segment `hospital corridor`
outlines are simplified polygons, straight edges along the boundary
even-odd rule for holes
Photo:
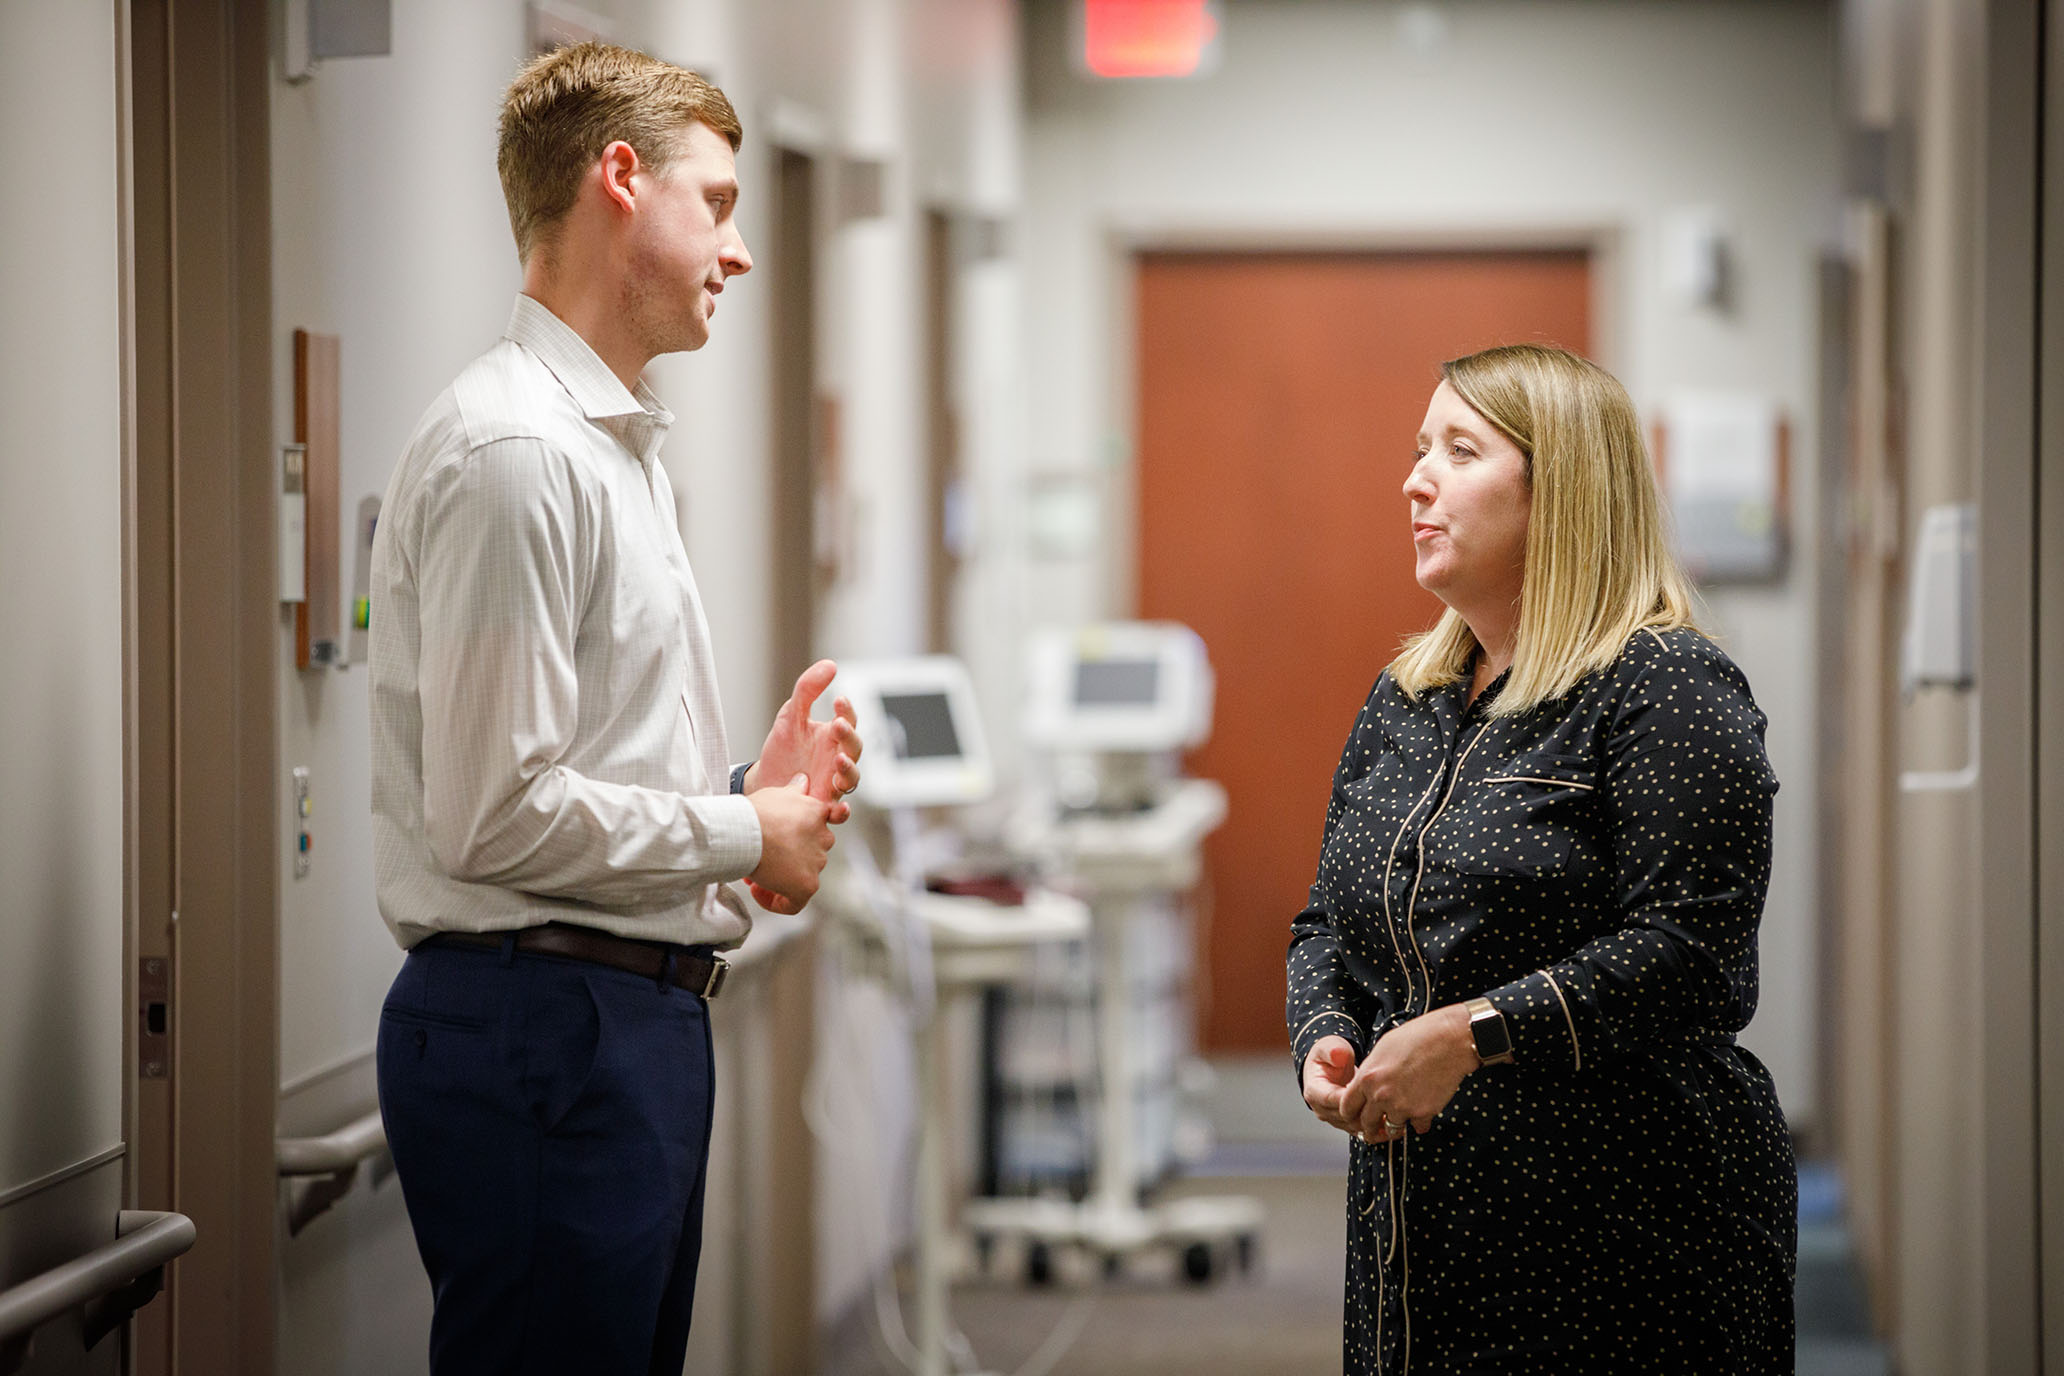
[[[2064,0],[0,0],[0,1170],[0,1376],[2064,1376]]]

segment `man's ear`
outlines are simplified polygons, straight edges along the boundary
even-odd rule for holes
[[[598,171],[603,194],[615,205],[626,212],[634,209],[636,193],[631,180],[643,167],[634,148],[624,140],[616,140],[605,146],[598,160]]]

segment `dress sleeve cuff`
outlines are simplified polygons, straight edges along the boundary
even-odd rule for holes
[[[1366,1053],[1363,1030],[1354,1018],[1343,1012],[1330,1010],[1312,1016],[1291,1038],[1293,1067],[1301,1082],[1304,1065],[1312,1049],[1320,1039],[1330,1035],[1343,1036],[1354,1048],[1357,1062]]]
[[[1489,992],[1486,997],[1504,1015],[1513,1048],[1514,1063],[1533,1068],[1581,1070],[1587,1061],[1567,983],[1545,969]]]

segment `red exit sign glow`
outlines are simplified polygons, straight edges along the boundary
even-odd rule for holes
[[[1109,78],[1190,76],[1198,72],[1216,45],[1219,25],[1211,0],[1083,0],[1084,61],[1090,73]]]

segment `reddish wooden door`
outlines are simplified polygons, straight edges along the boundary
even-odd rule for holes
[[[1415,584],[1404,483],[1440,361],[1501,342],[1542,341],[1589,350],[1589,260],[1574,252],[1422,254],[1145,254],[1139,262],[1139,612],[1188,624],[1205,638],[1218,679],[1215,735],[1190,764],[1229,790],[1229,819],[1206,847],[1213,916],[1202,938],[1201,1042],[1208,1051],[1278,1051],[1282,1046],[1288,920],[1302,905],[1316,865],[1330,776],[1360,703],[1404,636],[1431,624],[1441,607]]]

